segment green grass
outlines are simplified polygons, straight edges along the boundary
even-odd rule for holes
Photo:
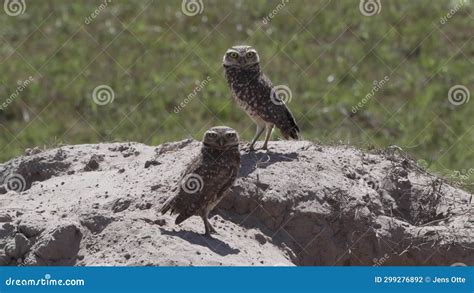
[[[24,80],[31,76],[35,79],[0,115],[0,162],[22,153],[27,147],[112,141],[137,141],[153,145],[190,136],[200,138],[203,132],[212,125],[225,124],[235,128],[248,140],[254,133],[254,127],[247,117],[232,101],[221,66],[222,55],[230,45],[246,43],[258,49],[266,73],[274,83],[289,85],[294,96],[289,105],[303,131],[304,138],[322,143],[349,143],[364,148],[398,145],[428,166],[430,170],[446,175],[473,168],[474,111],[471,102],[458,106],[451,105],[447,99],[449,88],[460,83],[474,93],[474,46],[472,25],[474,21],[474,2],[468,1],[444,25],[439,22],[458,1],[382,1],[381,13],[370,17],[360,14],[358,1],[290,1],[266,25],[262,21],[281,1],[229,1],[205,0],[202,14],[191,17],[181,14],[181,1],[113,1],[88,25],[84,20],[103,2],[87,1],[27,1],[24,15],[12,17],[0,10],[0,104],[16,91],[17,80]],[[116,100],[105,106],[99,106],[92,102],[92,93],[95,87],[102,84],[112,87]],[[390,80],[355,115],[350,112],[372,89],[374,80],[382,80],[387,75]],[[209,76],[210,82],[177,113],[173,109],[187,98],[196,85]],[[464,181],[472,184],[474,175]]]

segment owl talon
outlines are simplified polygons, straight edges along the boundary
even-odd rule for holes
[[[207,229],[206,230],[206,231],[204,235],[210,237],[211,237],[212,234],[218,234],[216,230],[211,226],[209,224],[209,228]]]
[[[255,149],[253,145],[246,145],[245,147],[244,145],[241,149],[241,150],[251,152],[255,151]]]

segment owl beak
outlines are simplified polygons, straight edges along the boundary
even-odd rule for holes
[[[219,138],[217,141],[218,145],[221,147],[223,147],[225,144],[224,138]]]

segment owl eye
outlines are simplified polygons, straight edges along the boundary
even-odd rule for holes
[[[235,136],[235,133],[227,133],[226,136],[230,138]]]
[[[229,55],[230,57],[236,59],[238,56],[239,55],[235,52],[231,52]]]
[[[247,58],[251,58],[255,56],[255,53],[253,52],[247,52],[246,55]]]
[[[213,132],[210,132],[209,134],[208,132],[208,136],[211,138],[213,138],[217,137],[217,134]]]

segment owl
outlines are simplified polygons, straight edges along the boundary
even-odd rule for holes
[[[256,142],[265,129],[266,131],[265,140],[262,149],[267,149],[268,141],[275,125],[279,129],[285,139],[299,139],[299,134],[300,130],[291,112],[285,103],[279,96],[269,79],[263,73],[260,67],[260,59],[256,50],[249,46],[235,46],[228,49],[223,58],[223,66],[225,70],[225,75],[232,92],[233,97],[241,108],[247,113],[257,126],[256,130],[256,134],[250,145],[250,150],[253,150]]]
[[[204,135],[200,152],[191,162],[184,172],[180,181],[178,191],[176,195],[167,200],[161,209],[162,214],[166,214],[169,209],[171,214],[175,213],[178,214],[174,224],[179,224],[194,215],[200,216],[204,222],[205,231],[205,235],[210,236],[211,233],[217,233],[211,225],[208,219],[209,214],[225,195],[227,190],[233,185],[239,172],[240,165],[239,137],[236,131],[229,127],[223,126],[216,126],[206,131]]]

